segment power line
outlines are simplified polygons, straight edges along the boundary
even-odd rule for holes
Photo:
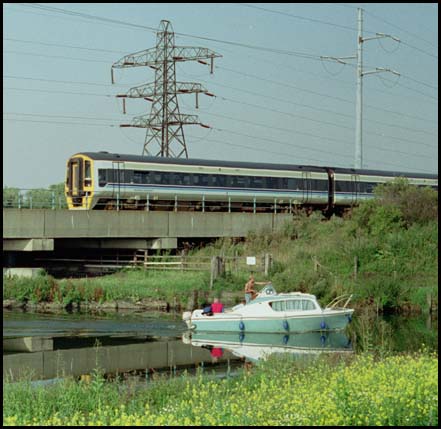
[[[7,118],[3,118],[4,121],[9,121],[31,123],[41,123],[55,125],[73,125],[107,127],[117,127],[117,125],[111,124],[94,124],[82,122],[55,121],[35,120],[23,119]],[[272,150],[268,151],[263,149],[259,149],[254,146],[252,147],[241,144],[235,143],[233,144],[223,141],[206,138],[204,140],[208,141],[212,141],[228,145],[236,148],[240,147],[248,149],[272,154],[276,154],[284,156],[292,156],[292,154],[282,153],[276,152]],[[404,166],[401,164],[396,164],[384,162],[380,162],[379,164],[392,166],[396,167],[400,167],[409,168]],[[313,160],[313,162],[317,162],[317,158],[306,158],[302,155],[302,159],[306,159]],[[257,136],[247,136],[255,139]],[[323,161],[324,163],[329,164],[327,161]],[[379,163],[376,161],[370,161],[372,162]],[[417,170],[420,171],[424,172],[421,170]]]
[[[291,157],[294,155],[290,153],[284,153],[257,148],[254,146],[249,146],[241,144],[235,143],[229,143],[224,140],[219,140],[210,138],[206,138],[205,141],[211,142],[218,143],[236,148],[238,147],[250,150],[254,152],[261,152],[278,155]],[[375,163],[375,165],[385,165],[389,166],[402,168],[409,169],[409,167],[402,164],[391,163],[385,162],[380,162],[368,159],[367,162],[370,163]],[[317,165],[317,161],[321,161],[327,166],[329,166],[329,161],[321,160],[318,158],[308,158],[303,156],[300,158],[309,160],[313,162],[312,166],[313,165]],[[340,163],[335,163],[332,167],[336,167],[340,164],[339,166],[344,168],[348,165]],[[426,173],[426,171],[419,169],[413,169],[412,173],[413,172],[419,172]]]
[[[51,58],[64,59],[78,61],[90,62],[103,63],[107,64],[110,62],[106,60],[97,60],[82,58],[55,55],[41,54],[34,53],[9,50],[4,50],[3,53],[10,53],[14,54],[31,56]],[[303,90],[303,91],[312,93],[316,95],[320,95],[325,97],[329,97],[337,99],[337,100],[349,102],[349,100],[345,100],[338,97],[329,96],[324,94],[320,94],[313,91],[303,89],[294,87],[295,89],[299,90]],[[415,89],[399,84],[401,86],[409,90],[420,94],[426,97],[436,100],[438,99]],[[231,72],[236,72],[233,70],[221,67],[217,67]],[[290,86],[289,84],[283,83],[285,85]]]
[[[257,105],[230,99],[222,97],[217,97],[224,100],[257,108],[270,111],[277,113],[295,117],[300,117],[303,119],[307,119],[315,122],[327,124],[352,131],[353,131],[353,128],[348,127],[318,120],[304,117],[288,112],[285,112]],[[403,138],[396,137],[382,134],[374,132],[365,132],[368,134],[377,136],[385,138],[389,138],[394,140],[403,141],[418,145],[420,143],[415,141]]]
[[[156,33],[156,29],[152,27],[130,23],[125,22],[120,20],[111,19],[74,11],[48,6],[40,5],[42,4],[14,3],[17,5],[39,9],[73,16],[95,20],[106,22],[114,24],[123,25],[150,31]]]
[[[348,145],[353,144],[350,142],[342,139],[338,139],[330,137],[325,137],[310,133],[304,132],[297,130],[283,128],[270,126],[263,124],[241,119],[239,119],[223,115],[215,114],[206,112],[206,114],[227,119],[238,121],[242,123],[246,123],[267,128],[287,132],[294,134],[305,135],[305,136],[317,138],[323,141],[332,141],[338,143],[342,143]]]
[[[309,108],[313,110],[319,111],[340,116],[351,119],[355,119],[355,116],[342,113],[305,104],[300,103],[296,103],[292,101],[279,98],[260,93],[258,93],[251,91],[212,82],[213,86],[218,86],[235,90],[236,91],[250,94],[256,96],[277,101],[288,104],[298,106]],[[415,132],[422,133],[433,136],[436,135],[425,130],[411,128],[399,125],[395,125],[371,119],[366,119],[365,122],[369,122],[403,130]]]
[[[13,115],[32,116],[42,117],[57,118],[65,118],[76,119],[97,120],[101,121],[104,120],[108,121],[110,120],[114,120],[118,122],[119,118],[101,118],[85,116],[62,115],[48,114],[35,114],[31,113],[13,112],[4,112],[3,114]]]
[[[217,69],[228,71],[234,73],[259,80],[271,83],[285,87],[289,87],[294,89],[298,91],[304,92],[340,101],[347,103],[353,104],[353,101],[321,93],[306,89],[282,82],[277,81],[270,79],[263,78],[252,74],[227,68],[226,67],[216,66]]]
[[[240,3],[235,3],[238,5],[264,11],[267,12],[286,16],[301,20],[332,26],[338,28],[344,29],[346,30],[357,31],[357,29],[353,27],[350,27],[330,22],[301,16],[292,14],[287,12],[283,12],[271,9],[261,7],[257,6]]]
[[[248,77],[282,86],[292,88],[298,91],[305,92],[320,96],[337,100],[346,103],[353,104],[353,101],[316,92],[282,82],[275,81],[270,79],[263,78],[258,76],[243,72],[230,69],[223,67],[216,66],[216,68],[221,69]],[[391,110],[365,104],[365,106],[374,110],[383,111],[389,113],[397,114],[397,115],[410,118],[432,123],[436,123],[439,121],[435,121],[413,115],[409,115],[401,112],[396,112]]]
[[[22,43],[37,44],[47,46],[63,47],[63,48],[67,47],[68,48],[85,50],[92,51],[115,53],[123,54],[126,52],[113,50],[95,48],[91,48],[87,47],[70,45],[62,44],[52,43],[37,41],[26,40],[22,39],[8,38],[3,38],[3,40],[17,42]]]
[[[223,97],[217,97],[219,99],[235,103],[268,111],[289,116],[306,120],[327,125],[329,125],[348,130],[353,132],[353,128],[342,125],[336,124],[332,122],[323,121],[318,119],[312,118],[307,117],[302,115],[298,115],[290,112],[286,112],[271,108],[241,101],[235,100],[229,98]]]
[[[180,33],[176,32],[175,34],[178,35],[216,42],[254,49],[280,54],[299,56],[303,58],[313,59],[322,61],[321,56],[272,48],[268,48],[251,45],[238,42],[234,42],[200,36],[196,36],[184,33]],[[85,17],[89,19],[98,20],[103,20],[107,22],[118,23],[116,24],[131,26],[152,31],[152,27],[134,24],[118,20],[114,20],[93,15],[84,14],[84,13],[70,11],[63,9],[38,5],[24,4],[19,4],[17,5],[42,8],[58,13],[66,13],[70,15]],[[402,86],[426,97],[434,99],[433,97],[408,87]],[[329,22],[321,21],[320,22],[332,25],[338,25]],[[75,60],[92,61],[92,60],[80,59],[78,58]],[[242,4],[245,6],[258,8],[259,7]],[[351,27],[345,27],[348,29],[355,29]],[[63,57],[66,59],[73,59],[69,57]],[[67,47],[74,47],[67,45],[63,45]],[[37,54],[29,54],[31,55],[38,56]],[[79,48],[83,50],[88,48]],[[16,51],[12,53],[19,54]],[[308,20],[309,18],[301,17]],[[64,58],[62,57],[54,57],[57,58]],[[373,33],[371,32],[366,32],[367,33]]]
[[[222,115],[215,114],[206,112],[206,114],[223,118],[249,124],[266,128],[273,129],[280,131],[288,132],[292,134],[304,134],[310,136],[319,138],[322,140],[330,140],[347,145],[352,145],[352,143],[341,139],[334,139],[326,137],[322,137],[308,133],[303,133],[296,130],[289,129],[278,127],[274,127],[263,124],[245,120]],[[369,145],[369,148],[374,148],[382,151],[394,153],[399,153],[405,155],[429,159],[434,158],[431,156],[418,154],[400,151],[395,149],[387,149],[383,147],[373,145]],[[301,146],[295,146],[298,147],[303,147]]]
[[[290,112],[285,112],[278,110],[254,104],[231,99],[224,97],[216,97],[223,100],[239,104],[241,104],[277,113],[295,117],[299,117],[299,118],[328,125],[332,125],[340,128],[347,129],[352,131],[352,128],[339,125],[299,115],[296,115]],[[394,139],[400,141],[404,141],[419,145],[424,145],[430,147],[434,146],[411,140],[382,134],[374,132],[366,132],[366,134],[370,134],[381,137],[386,138]],[[95,94],[85,93],[76,93],[60,91],[34,90],[35,91],[72,94],[77,95],[83,94],[86,95],[102,96],[109,97],[113,97],[110,95]],[[304,133],[297,131],[291,130],[289,131],[293,132],[319,138],[323,138],[323,137],[309,133]],[[347,144],[351,144],[350,142],[339,139],[335,139],[327,138],[327,140],[333,140],[339,142],[343,142]],[[377,122],[384,125],[388,125],[378,121],[372,121],[370,122]],[[396,126],[396,128],[407,129],[404,127]],[[21,88],[10,88],[19,90]],[[261,96],[266,97],[265,94]],[[21,89],[26,91],[27,89]],[[90,118],[84,118],[87,119],[92,119]],[[248,122],[243,120],[242,120],[244,122]],[[29,89],[31,91],[33,89]]]
[[[28,92],[26,91],[35,92],[54,93],[58,94],[75,95],[104,97],[109,97],[113,98],[114,96],[115,95],[101,94],[92,93],[78,92],[61,91],[53,90],[35,89],[27,88],[21,88],[7,87],[2,88],[5,90],[14,90]]]
[[[93,82],[73,81],[60,80],[50,79],[37,78],[29,77],[18,76],[8,75],[4,75],[3,78],[16,79],[27,80],[36,81],[40,81],[54,83],[75,84],[83,85],[104,86],[108,87],[115,86],[127,86],[127,84],[105,84]]]
[[[401,74],[401,77],[405,77],[404,78],[420,84],[423,85],[432,89],[438,90],[438,87],[436,87],[421,81],[410,77],[405,75]]]
[[[54,83],[77,84],[81,85],[104,86],[110,87],[112,84],[104,84],[92,82],[70,81],[49,79],[35,78],[20,76],[4,75],[3,78],[26,80],[47,82]],[[417,117],[419,116],[408,115],[401,112],[397,112],[368,105],[365,106],[375,110],[379,110],[405,117],[407,117],[431,123],[437,123],[437,121],[432,121],[425,118]],[[245,92],[263,97],[276,99],[277,98],[266,95],[254,93],[246,90],[236,88],[218,83],[212,82],[213,85],[233,89],[237,91]],[[388,124],[379,121],[371,120],[366,120],[369,121],[392,127],[401,128],[399,129],[425,133],[432,135],[434,135],[426,131]],[[326,109],[315,108],[314,109],[319,111],[323,111],[345,117],[353,118],[353,116],[337,112],[329,111]],[[277,99],[282,102],[312,108],[314,107],[302,104],[280,99]],[[282,82],[270,81],[280,85],[286,85]],[[257,76],[251,76],[257,79],[264,79]],[[118,86],[126,86],[128,85],[114,84]],[[302,90],[302,88],[293,87],[296,89]],[[348,99],[344,101],[351,103]],[[318,96],[322,94],[314,93]],[[234,72],[241,74],[241,72]],[[92,95],[91,93],[86,95]]]
[[[434,44],[434,43],[427,40],[396,25],[390,22],[389,22],[382,18],[368,11],[366,11],[367,14],[379,20],[384,22],[389,25],[406,33],[414,37],[431,45],[436,48],[438,47]]]
[[[274,127],[259,123],[217,114],[210,113],[206,112],[206,114],[219,117],[237,121],[267,128],[283,131],[291,133],[305,135],[323,140],[335,141],[336,142],[351,145],[351,142],[340,139],[335,139],[328,137],[324,137],[295,130],[278,127]],[[101,118],[86,116],[63,115],[47,114],[39,114],[16,112],[4,112],[4,114],[11,115],[34,116],[40,117],[59,118],[81,119],[90,120],[119,120],[116,118]],[[388,149],[381,147],[371,145],[368,147],[378,149],[378,150],[423,158],[432,158],[432,157],[414,153],[404,152],[394,149]],[[216,130],[239,134],[241,134],[233,131],[223,129],[211,128]],[[316,150],[295,144],[294,146],[308,150]],[[243,134],[245,136],[259,139],[261,137],[255,136],[251,136]],[[380,134],[374,134],[379,136],[392,138],[390,136],[384,136]],[[275,140],[271,140],[272,142],[276,142],[283,144],[282,142]],[[329,154],[336,154],[334,153],[328,152]],[[327,152],[321,150],[322,152],[327,153]],[[396,138],[401,141],[402,139]]]
[[[285,157],[287,156],[292,158],[293,154],[283,153],[271,150],[271,151],[263,149],[257,148],[254,146],[248,146],[243,144],[235,143],[229,143],[224,140],[219,140],[210,138],[206,138],[205,140],[211,142],[219,143],[237,148],[239,147],[242,148],[248,149],[254,151],[262,152],[272,154],[280,155]],[[310,158],[302,156],[302,159],[306,159],[311,161],[314,163],[316,163],[318,159],[316,158]],[[323,160],[322,162],[327,163],[325,162],[328,162]]]
[[[281,54],[311,59],[320,60],[319,56],[296,51],[284,50],[253,45],[239,42],[223,40],[207,37],[191,35],[191,34],[175,32],[176,35],[220,43],[248,48],[268,52],[273,52]],[[98,20],[147,30],[156,32],[156,29],[147,26],[135,24],[119,20],[116,20],[78,12],[75,12],[64,9],[52,7],[44,6],[37,4],[31,4],[15,3],[22,6],[33,7],[59,13],[82,17],[94,20]]]
[[[20,42],[25,43],[38,44],[46,46],[67,47],[67,48],[97,51],[116,53],[125,53],[122,51],[117,51],[98,48],[91,48],[80,46],[76,46],[65,44],[58,44],[27,40],[20,39],[4,38],[4,40]],[[296,70],[309,75],[315,75],[323,79],[323,76],[309,72],[296,69],[290,66],[281,65],[291,70]],[[401,75],[404,77],[415,82],[429,87],[434,89],[438,89],[437,88],[425,83],[407,76]],[[370,90],[380,92],[383,94],[386,92],[374,88]],[[348,85],[352,85],[345,81],[341,80],[336,80],[339,82]],[[251,57],[255,60],[266,62],[270,62],[268,61]],[[399,96],[399,95],[391,93],[387,93],[393,96]],[[326,79],[332,79],[335,83],[336,79],[328,78]],[[84,59],[84,61],[89,61],[88,59]],[[20,52],[14,51],[18,54]],[[427,94],[421,94],[425,96]],[[413,88],[408,88],[411,90]]]
[[[104,124],[92,124],[83,122],[79,122],[57,121],[53,121],[35,120],[23,119],[7,118],[3,118],[3,121],[23,122],[30,123],[44,123],[54,125],[70,125],[89,126],[110,127],[115,127],[118,125]]]
[[[208,40],[217,41],[222,43],[226,43],[228,44],[232,42],[217,40],[215,39],[203,38],[196,36],[194,36],[183,34],[185,38],[186,37],[190,37],[199,38],[206,40]],[[126,25],[132,25],[132,24],[121,22],[123,21],[118,21],[117,22],[120,26],[121,24]],[[300,54],[301,53],[299,53],[292,51],[284,51],[282,52],[286,54],[288,52],[296,54]],[[404,116],[411,116],[391,111],[389,111],[387,112],[398,114]],[[83,14],[72,12],[75,16],[80,15],[85,15],[87,14]],[[281,51],[279,50],[272,50],[273,53],[281,53]],[[102,19],[99,17],[88,16],[90,17],[88,18],[92,17],[92,19]],[[379,135],[383,137],[390,137],[388,136],[384,136],[380,134],[375,134],[378,135]],[[258,49],[259,47],[254,46],[251,48],[255,49],[257,48]],[[329,97],[332,98],[337,99],[339,98],[335,97],[328,96]],[[240,43],[237,45],[244,46],[246,45],[244,44],[240,44]],[[273,48],[262,48],[267,50],[270,49],[270,50]],[[144,29],[145,26],[137,26]],[[419,119],[424,120],[422,119],[417,117],[413,117],[416,119]],[[376,108],[374,109],[381,110],[386,110],[384,109],[380,109]],[[327,96],[327,95],[322,94],[321,96]],[[226,101],[231,101],[236,102],[233,100],[228,100]],[[72,59],[73,58],[67,57],[68,59]],[[90,61],[91,60],[87,60],[83,59],[86,61]],[[237,42],[233,42],[234,45]],[[299,90],[301,89],[297,88],[295,89]],[[117,20],[110,20],[112,21],[116,21]],[[285,86],[286,86],[286,84],[282,84]],[[178,33],[178,34],[182,34],[183,33]],[[402,139],[397,139],[400,140],[404,140]],[[55,8],[53,9],[57,9],[59,8]],[[316,56],[312,56],[310,57],[314,57]],[[344,99],[340,99],[341,101]],[[346,129],[350,129],[352,128],[348,128]],[[60,13],[59,10],[58,13]],[[109,21],[106,19],[105,19],[105,20]],[[302,56],[303,54],[303,53],[301,54]],[[69,46],[72,47],[74,46]]]
[[[72,60],[89,62],[104,63],[109,64],[109,61],[101,60],[97,60],[81,58],[77,58],[64,56],[59,56],[43,54],[39,54],[27,52],[13,51],[3,50],[3,53],[10,53],[22,55],[33,56],[50,58],[54,58]]]
[[[336,28],[339,28],[352,31],[359,31],[355,28],[342,25],[326,21],[301,16],[266,8],[240,3],[236,3],[239,5],[260,10],[267,12],[286,16],[301,20],[332,26]],[[439,57],[432,54],[408,43],[403,41],[400,42],[405,45],[422,53],[437,59]],[[370,13],[368,14],[372,16],[385,22],[390,25],[395,27],[424,41],[431,44],[436,47],[435,45],[428,41],[419,37],[388,22]],[[375,32],[367,31],[365,29],[365,33],[376,34]]]

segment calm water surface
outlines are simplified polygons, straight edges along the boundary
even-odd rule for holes
[[[52,379],[64,375],[81,376],[90,372],[98,365],[108,373],[124,373],[140,371],[146,376],[165,370],[172,373],[201,366],[225,373],[233,367],[249,363],[257,364],[271,354],[287,354],[295,358],[312,357],[322,353],[358,353],[364,350],[385,350],[389,352],[415,352],[423,348],[438,350],[437,314],[414,317],[390,316],[379,317],[362,315],[354,319],[345,332],[294,334],[253,334],[249,333],[217,334],[190,333],[181,318],[181,313],[150,312],[146,313],[110,313],[95,315],[78,313],[50,314],[4,311],[3,315],[4,363],[3,375],[17,379],[26,374],[35,380]],[[11,338],[48,339],[41,350],[36,345],[32,351],[23,350]]]

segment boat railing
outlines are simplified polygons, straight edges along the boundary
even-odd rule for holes
[[[326,309],[334,309],[337,305],[338,304],[345,300],[346,300],[344,304],[341,308],[346,308],[346,307],[350,301],[353,295],[354,294],[343,294],[333,299],[325,308]]]

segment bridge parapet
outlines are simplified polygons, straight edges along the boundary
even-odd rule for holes
[[[255,214],[241,213],[168,212],[124,211],[79,211],[40,209],[3,209],[3,239],[21,239],[44,238],[52,239],[65,238],[144,238],[171,237],[177,238],[194,237],[206,238],[223,237],[246,237],[250,231],[259,229],[264,227],[273,230],[293,215],[287,214],[260,213]]]

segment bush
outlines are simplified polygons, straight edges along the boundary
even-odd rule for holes
[[[407,179],[399,178],[392,182],[378,186],[375,190],[375,195],[379,197],[379,204],[385,206],[395,206],[400,212],[403,220],[407,226],[417,223],[424,224],[430,221],[438,219],[438,193],[434,190],[430,188],[421,188],[409,185]]]

